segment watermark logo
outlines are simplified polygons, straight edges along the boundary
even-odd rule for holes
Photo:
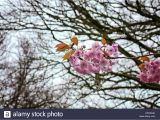
[[[4,111],[4,118],[11,118],[11,111]]]

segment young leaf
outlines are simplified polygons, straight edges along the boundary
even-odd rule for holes
[[[145,66],[145,64],[143,63],[139,65],[140,70],[143,71]]]
[[[63,61],[64,60],[70,59],[68,58],[76,51],[73,50],[68,51],[63,57]]]
[[[150,61],[149,57],[145,56],[143,56],[138,59],[142,61],[142,62],[149,61]]]
[[[57,48],[56,51],[63,51],[70,48],[70,46],[68,44],[64,43],[60,43],[55,46]]]
[[[73,37],[72,39],[71,37],[71,42],[76,45],[78,45],[78,41],[77,37]]]
[[[103,38],[102,37],[101,43],[104,45],[108,44],[107,43],[107,41]]]

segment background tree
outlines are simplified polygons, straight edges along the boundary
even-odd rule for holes
[[[0,21],[2,25],[0,29],[3,31],[7,31],[8,36],[17,38],[13,41],[19,40],[17,36],[25,36],[31,45],[34,44],[36,47],[36,60],[34,57],[34,62],[41,64],[45,64],[47,66],[42,70],[45,70],[41,77],[36,77],[44,82],[49,81],[56,81],[53,85],[57,84],[59,90],[63,85],[63,90],[67,90],[66,94],[63,96],[63,100],[68,100],[68,108],[88,108],[92,107],[101,108],[160,108],[160,85],[153,83],[145,83],[139,80],[136,76],[140,71],[138,67],[142,62],[138,58],[145,55],[149,56],[151,60],[160,57],[160,53],[157,49],[160,45],[159,41],[160,25],[160,0],[137,0],[133,2],[128,0],[72,0],[65,0],[61,1],[57,0],[17,0],[13,1],[5,0],[1,4]],[[98,89],[94,83],[95,77],[91,75],[85,76],[81,76],[71,69],[70,65],[66,62],[61,61],[62,54],[55,52],[53,47],[59,42],[69,42],[69,39],[75,35],[77,35],[80,40],[78,41],[87,41],[86,44],[92,41],[99,41],[102,35],[106,39],[108,44],[117,43],[119,44],[120,57],[116,58],[117,63],[113,71],[102,75],[103,79],[101,81],[101,87]],[[46,81],[41,78],[49,76]],[[36,70],[37,74],[41,73],[40,71]],[[26,61],[29,57],[27,55],[25,59]],[[19,73],[23,74],[24,69]],[[5,81],[3,77],[2,77],[1,81]],[[21,66],[18,63],[16,67]],[[44,103],[47,100],[42,99]],[[16,36],[12,34],[16,32]],[[31,93],[35,90],[27,92]],[[34,64],[33,67],[37,65],[38,64]],[[17,68],[15,71],[18,72]],[[21,61],[22,59],[20,54]]]

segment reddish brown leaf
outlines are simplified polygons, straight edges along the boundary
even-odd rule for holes
[[[140,70],[143,71],[145,66],[145,64],[143,63],[139,65]]]
[[[78,45],[78,41],[77,37],[73,37],[72,39],[71,37],[71,42],[76,45]]]
[[[68,44],[64,43],[60,43],[55,46],[57,48],[56,51],[63,51],[69,49],[70,47]]]
[[[76,51],[73,50],[68,51],[63,57],[63,61],[64,60],[70,59],[68,58]]]
[[[101,43],[104,45],[108,44],[107,43],[106,39],[102,38]]]
[[[149,61],[150,61],[149,57],[145,56],[143,56],[138,59],[142,61],[142,62]]]

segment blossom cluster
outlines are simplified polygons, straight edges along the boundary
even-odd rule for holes
[[[148,83],[159,83],[160,81],[160,58],[156,58],[158,59],[152,61],[146,62],[144,64],[144,69],[139,73],[138,78],[140,78],[141,81]]]
[[[101,45],[97,42],[96,42],[94,43],[93,43],[91,48],[90,49],[86,49],[86,46],[83,46],[78,49],[69,57],[69,61],[76,72],[77,72],[84,75],[87,74],[95,73],[106,72],[112,71],[112,66],[114,63],[114,61],[108,58],[113,57],[114,57],[118,55],[118,46],[117,44],[107,45]]]

